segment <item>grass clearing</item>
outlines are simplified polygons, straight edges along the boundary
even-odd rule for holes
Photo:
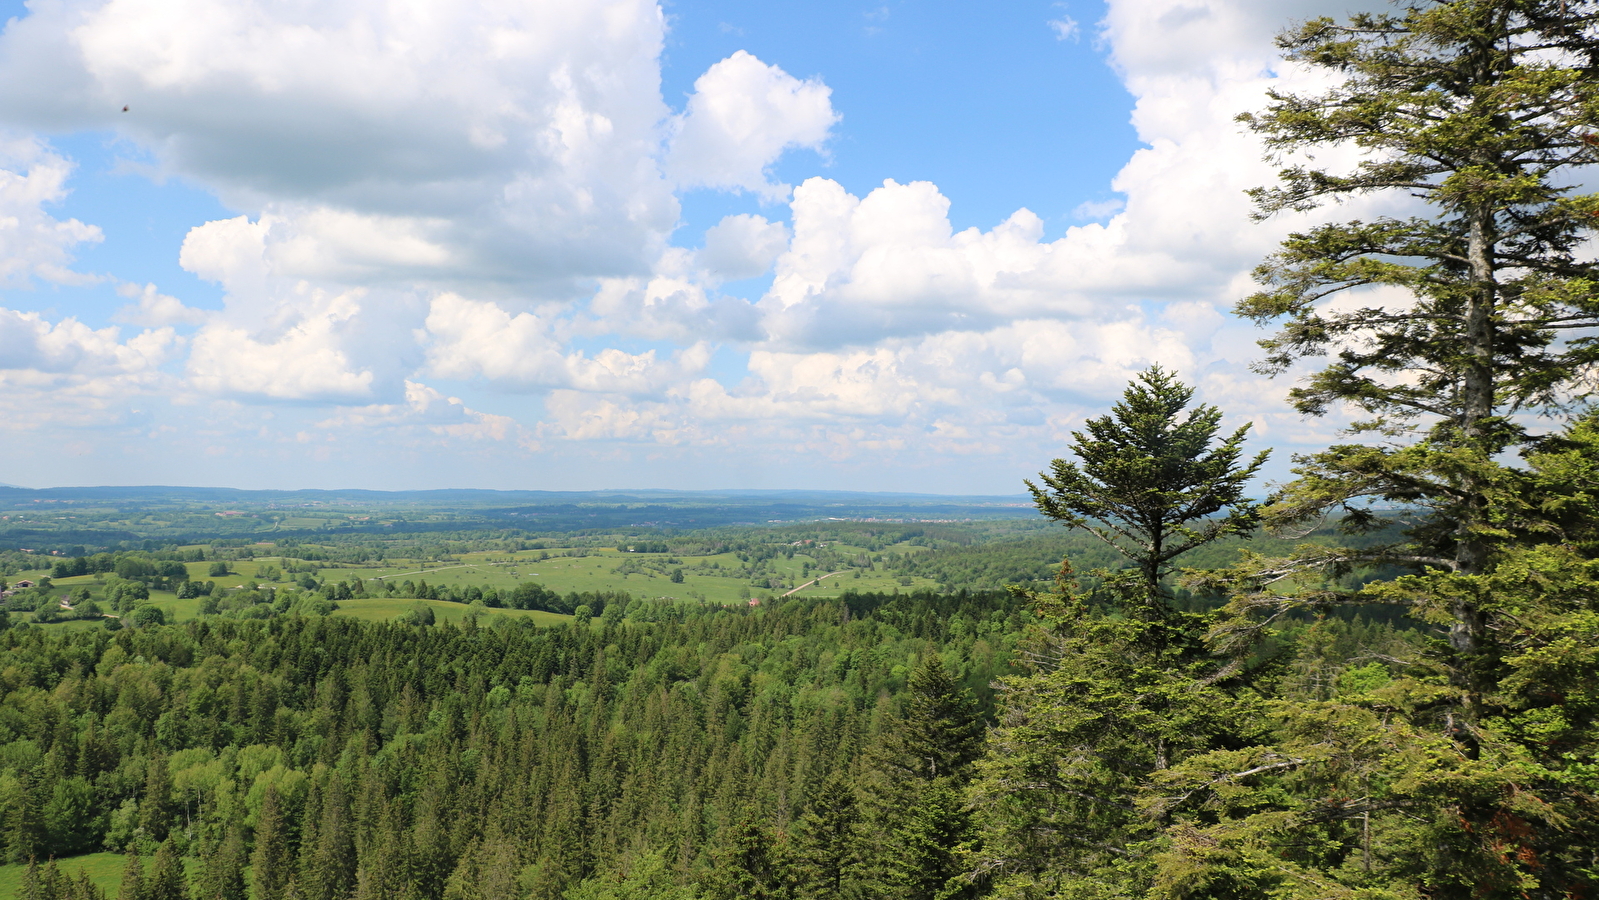
[[[125,863],[125,856],[120,853],[103,852],[56,860],[57,865],[64,874],[75,878],[80,870],[86,871],[92,881],[110,897],[115,897],[120,886],[122,873]],[[0,865],[0,897],[20,897],[22,884],[27,866],[23,864]]]
[[[434,587],[493,587],[500,592],[510,591],[527,581],[560,593],[625,591],[637,599],[701,600],[717,604],[733,604],[755,597],[780,595],[806,582],[831,574],[817,567],[815,558],[797,552],[793,558],[780,556],[765,564],[766,578],[780,586],[757,585],[743,573],[745,563],[732,553],[698,556],[626,553],[609,548],[568,555],[566,550],[468,553],[453,561],[421,566],[404,560],[358,567],[329,567],[319,570],[319,579],[342,581],[351,579],[425,582]],[[831,597],[848,590],[889,592],[937,588],[937,582],[926,578],[905,578],[880,570],[849,569],[798,592],[806,596]],[[672,581],[673,570],[682,570],[682,582]],[[923,549],[906,547],[901,553]]]
[[[526,582],[560,593],[625,592],[638,600],[669,600],[727,605],[780,596],[834,597],[848,591],[889,593],[939,588],[939,582],[925,577],[907,577],[889,571],[882,565],[829,572],[818,558],[795,544],[793,557],[783,553],[757,563],[731,552],[698,556],[625,552],[613,547],[603,548],[469,552],[447,560],[426,562],[403,558],[359,564],[318,566],[287,555],[227,561],[228,574],[211,576],[212,562],[185,563],[192,582],[213,581],[218,598],[252,584],[278,590],[299,589],[289,567],[317,566],[314,577],[320,582],[360,580],[370,594],[381,592],[381,582],[425,581],[434,588],[491,587],[505,595]],[[429,603],[439,622],[461,623],[467,615],[467,605],[442,601],[419,601],[405,597],[377,597],[342,601],[336,613],[366,620],[392,619],[409,611],[419,602]],[[167,622],[186,622],[198,617],[201,598],[179,599],[174,591],[151,591],[149,603],[165,612]],[[87,575],[57,579],[54,584],[61,594],[87,587],[106,612],[112,611],[104,600],[104,576]],[[529,617],[542,626],[570,618],[547,612],[492,609],[487,614]],[[833,541],[829,560],[870,556],[869,550]],[[925,547],[902,542],[882,551],[903,556],[927,551]],[[102,620],[81,620],[46,626],[69,629],[103,627]]]
[[[462,624],[469,615],[469,607],[464,604],[442,601],[389,598],[370,598],[340,601],[334,615],[341,615],[368,621],[377,621],[393,619],[410,611],[420,603],[432,609],[438,623]],[[529,619],[539,626],[557,625],[572,620],[571,616],[542,611],[488,608],[479,623],[485,625],[494,617]]]

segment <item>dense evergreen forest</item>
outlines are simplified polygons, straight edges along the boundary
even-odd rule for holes
[[[258,623],[207,619],[180,626],[66,632],[19,626],[0,634],[6,664],[0,671],[0,849],[11,862],[36,861],[24,897],[94,897],[94,888],[48,860],[106,848],[128,851],[128,897],[493,897],[497,898],[934,896],[964,869],[958,847],[974,826],[961,798],[995,707],[991,684],[1014,671],[1016,645],[1032,616],[1014,593],[846,595],[844,599],[727,609],[619,602],[594,621],[547,629],[509,623],[493,628],[422,627],[292,615]],[[1365,649],[1391,651],[1413,639],[1384,626],[1330,619],[1302,629],[1283,679],[1312,696],[1353,680],[1345,661]],[[200,860],[191,887],[176,873],[184,856]]]
[[[142,884],[160,883],[178,855],[203,860],[194,896],[242,897],[246,870],[257,898],[607,896],[619,880],[690,885],[704,896],[836,895],[829,879],[891,883],[908,875],[886,866],[894,834],[919,827],[902,800],[949,771],[923,771],[921,757],[930,748],[962,773],[978,752],[993,680],[1008,673],[1026,612],[1010,594],[864,596],[717,610],[618,603],[595,621],[559,627],[433,628],[316,617],[69,632],[16,627],[0,635],[0,810],[4,854],[16,863],[126,847],[147,865]],[[77,896],[46,869],[29,896]]]
[[[1287,397],[1304,416],[1348,415],[1347,441],[1293,459],[1293,477],[1259,502],[1250,497],[1269,454],[1169,371],[1151,365],[1027,485],[1037,512],[1065,529],[989,522],[985,541],[947,523],[792,522],[758,534],[635,522],[629,509],[562,511],[576,524],[537,561],[573,579],[590,554],[606,554],[603,575],[653,585],[741,579],[740,600],[548,592],[491,555],[531,550],[515,527],[401,529],[259,520],[203,548],[108,529],[41,526],[36,535],[85,535],[49,571],[128,611],[126,620],[56,622],[41,584],[11,595],[40,605],[27,621],[0,621],[0,843],[25,900],[99,900],[103,890],[73,863],[95,849],[122,856],[118,900],[968,900],[1579,900],[1599,886],[1599,408],[1599,263],[1589,259],[1599,196],[1577,193],[1599,142],[1599,4],[1588,0],[1404,0],[1390,12],[1304,21],[1279,38],[1286,59],[1327,74],[1318,94],[1275,93],[1242,123],[1289,161],[1277,185],[1253,192],[1262,218],[1358,195],[1402,191],[1416,216],[1306,225],[1264,262],[1236,312],[1271,328],[1262,373],[1302,375]],[[370,567],[404,546],[406,563],[474,552],[515,602],[569,605],[570,617],[357,620],[328,614],[401,573],[319,580],[317,560]],[[191,584],[196,551],[221,579],[279,525],[284,540],[227,601],[168,624],[148,592]],[[806,597],[794,582],[835,566],[829,577],[938,586]],[[1407,302],[1325,301],[1376,286]],[[30,545],[3,563],[37,571],[44,558]],[[269,570],[297,587],[263,586]]]

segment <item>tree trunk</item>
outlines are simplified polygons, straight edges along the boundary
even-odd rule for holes
[[[1497,295],[1496,274],[1492,248],[1495,230],[1493,208],[1486,203],[1473,205],[1469,210],[1468,256],[1472,283],[1465,316],[1466,349],[1470,359],[1463,376],[1460,435],[1466,450],[1490,454],[1488,424],[1495,412],[1494,355],[1494,318]],[[1476,531],[1486,504],[1485,487],[1477,473],[1468,467],[1460,485],[1466,498],[1456,526],[1456,563],[1459,574],[1476,575],[1487,569],[1489,547]],[[1465,685],[1475,693],[1472,659],[1482,648],[1486,622],[1475,604],[1463,598],[1451,609],[1455,619],[1448,636],[1452,647],[1465,658]]]

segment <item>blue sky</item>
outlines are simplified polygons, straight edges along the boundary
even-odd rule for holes
[[[1269,37],[1292,16],[1335,11],[1314,3],[1172,0],[1008,4],[530,0],[481,8],[443,1],[40,0],[1,3],[0,78],[16,88],[0,99],[0,276],[0,409],[12,437],[0,481],[28,485],[198,483],[247,487],[792,488],[1014,492],[1141,368],[1159,361],[1285,451],[1327,440],[1333,426],[1297,420],[1280,401],[1286,386],[1248,373],[1256,332],[1225,312],[1248,288],[1247,271],[1295,222],[1251,224],[1242,192],[1271,174],[1231,117],[1297,76],[1274,61]]]

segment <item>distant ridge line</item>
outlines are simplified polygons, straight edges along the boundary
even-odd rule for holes
[[[460,499],[511,500],[522,498],[549,500],[646,498],[711,499],[720,498],[753,499],[802,498],[817,500],[831,497],[841,500],[877,498],[902,502],[915,501],[942,503],[1012,503],[1029,501],[1028,495],[956,494],[808,489],[744,489],[684,490],[655,488],[572,491],[450,488],[391,491],[353,488],[337,489],[245,489],[241,488],[150,485],[136,486],[94,486],[31,488],[0,483],[0,493],[23,492],[36,497],[83,497],[94,498],[181,497],[189,499],[300,497],[349,497],[369,500],[423,498],[434,500]]]

